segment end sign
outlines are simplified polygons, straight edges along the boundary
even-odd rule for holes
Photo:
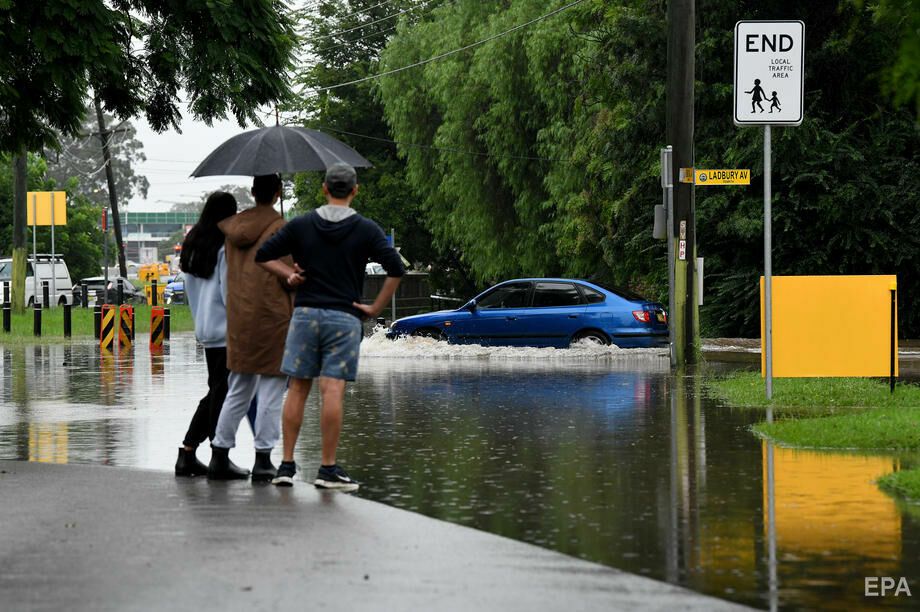
[[[804,50],[804,23],[800,21],[739,21],[735,27],[734,121],[738,125],[800,125],[803,118]]]

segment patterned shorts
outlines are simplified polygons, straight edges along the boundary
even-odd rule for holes
[[[281,370],[286,375],[300,379],[310,379],[321,376],[349,381],[354,381],[357,373],[359,350],[362,337],[362,325],[358,318],[350,314],[335,310],[304,307],[296,307],[290,322]]]

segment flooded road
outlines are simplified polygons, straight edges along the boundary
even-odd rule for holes
[[[699,378],[672,378],[665,352],[586,347],[570,350],[457,347],[420,339],[393,343],[376,337],[364,341],[360,377],[349,389],[340,461],[364,484],[360,496],[539,545],[760,608],[909,609],[912,597],[864,598],[865,576],[906,576],[916,598],[920,592],[920,517],[902,510],[873,484],[873,479],[898,467],[899,457],[846,455],[775,449],[754,438],[746,429],[760,414],[721,407],[703,395]],[[204,356],[192,337],[176,335],[167,354],[152,358],[143,345],[124,355],[101,359],[94,344],[0,348],[0,458],[65,463],[105,464],[170,471],[188,421],[207,384]],[[319,461],[319,430],[315,400],[311,399],[297,456],[303,474],[311,478]],[[232,456],[243,465],[252,462],[251,434],[244,423]],[[775,485],[767,487],[767,462],[772,455]],[[768,500],[775,506],[775,529],[769,528]]]

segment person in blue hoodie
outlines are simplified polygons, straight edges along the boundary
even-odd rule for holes
[[[378,315],[397,289],[405,270],[400,256],[377,224],[357,213],[350,205],[358,191],[356,171],[347,164],[337,163],[327,169],[323,190],[328,203],[308,214],[295,218],[261,246],[254,260],[296,289],[294,312],[289,324],[281,369],[290,379],[282,416],[283,460],[272,483],[281,486],[292,486],[296,470],[293,453],[304,415],[304,404],[316,378],[322,400],[320,418],[322,441],[321,463],[314,485],[320,488],[354,491],[359,486],[336,461],[336,452],[343,421],[343,404],[346,381],[355,381],[362,333],[361,319]],[[389,276],[372,304],[362,304],[365,269],[369,259],[381,264]],[[289,255],[293,257],[294,267],[280,259]]]
[[[226,301],[226,264],[224,248],[225,237],[217,224],[237,213],[237,202],[231,194],[219,191],[208,197],[198,222],[188,233],[183,243],[180,259],[180,268],[185,274],[185,291],[194,321],[196,339],[204,347],[208,373],[208,392],[200,401],[179,452],[175,468],[176,476],[203,476],[208,474],[208,467],[196,458],[197,447],[207,439],[213,440],[219,415],[228,391],[228,377],[226,340],[227,330]]]

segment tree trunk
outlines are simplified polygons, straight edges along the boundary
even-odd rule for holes
[[[119,267],[119,276],[127,277],[126,259],[124,249],[124,245],[117,201],[115,183],[111,156],[108,144],[110,132],[106,128],[101,104],[97,96],[94,101],[99,129],[99,135],[102,145],[103,157],[105,165],[113,227],[115,236]]]
[[[25,309],[25,287],[27,256],[26,245],[26,219],[27,182],[27,152],[23,150],[13,157],[13,221],[12,262],[13,268],[11,278],[11,302],[14,313],[22,313]]]

